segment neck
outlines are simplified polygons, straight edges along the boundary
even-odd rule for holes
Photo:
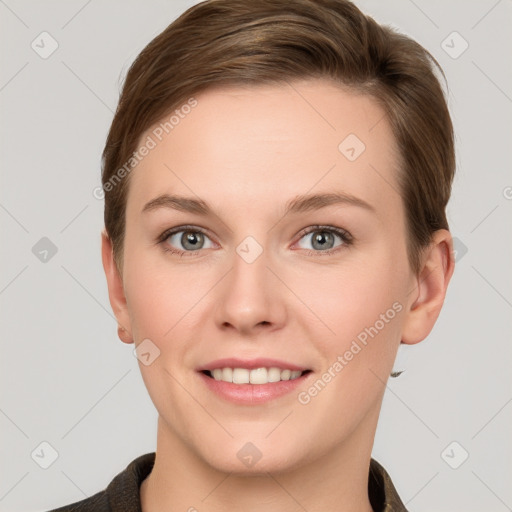
[[[294,512],[299,509],[311,511],[373,512],[368,497],[368,472],[377,419],[377,414],[359,426],[349,439],[300,466],[285,470],[248,474],[224,473],[209,465],[187,444],[172,431],[160,416],[158,422],[157,448],[154,467],[140,487],[142,512],[202,511],[206,509],[210,512],[223,512],[234,508],[248,512],[259,512],[263,508],[268,512]]]

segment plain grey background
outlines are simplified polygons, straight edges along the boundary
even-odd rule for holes
[[[101,490],[138,455],[155,450],[157,414],[144,386],[132,348],[117,339],[117,324],[110,307],[100,253],[100,233],[103,226],[103,204],[91,191],[100,184],[100,156],[126,70],[144,46],[195,1],[0,0],[0,53],[1,163],[0,220],[2,228],[0,294],[1,329],[0,464],[0,511],[41,511],[80,500]],[[457,248],[457,265],[440,318],[428,339],[408,349],[405,374],[389,381],[372,455],[387,468],[409,511],[494,512],[512,510],[512,384],[510,375],[512,314],[512,176],[511,171],[512,83],[511,52],[512,0],[358,0],[357,5],[368,14],[416,39],[436,57],[448,76],[449,101],[457,138],[457,174],[447,215]],[[46,247],[46,262],[39,258]]]

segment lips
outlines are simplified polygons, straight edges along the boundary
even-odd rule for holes
[[[206,370],[211,371],[220,368],[243,368],[251,370],[253,369],[265,367],[265,368],[276,367],[282,370],[288,369],[294,371],[306,371],[311,369],[287,361],[268,358],[259,358],[248,360],[237,358],[223,358],[208,363],[197,368],[197,372],[203,372]]]
[[[283,380],[261,384],[239,383],[226,382],[222,380],[217,380],[205,374],[209,370],[198,371],[199,380],[215,395],[222,400],[238,405],[247,406],[256,406],[281,397],[292,396],[292,392],[303,386],[313,378],[314,374],[310,371],[306,371],[301,376],[291,380]],[[213,363],[217,364],[220,362],[216,361]]]
[[[227,401],[241,405],[254,405],[261,404],[288,394],[311,378],[312,370],[306,367],[280,359],[264,358],[247,359],[233,358],[225,358],[212,361],[196,369],[203,383],[217,396]]]

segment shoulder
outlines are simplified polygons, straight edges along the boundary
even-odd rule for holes
[[[368,486],[368,491],[370,500],[372,507],[375,512],[407,512],[406,508],[399,496],[389,475],[382,465],[372,458],[370,462],[370,466]]]
[[[88,498],[48,511],[49,512],[107,512],[111,511],[106,490],[104,490]]]
[[[131,461],[125,469],[115,476],[106,488],[90,497],[47,512],[109,512],[122,510],[124,512],[140,512],[140,486],[142,482],[149,474],[153,468],[155,457],[155,452],[142,455]]]

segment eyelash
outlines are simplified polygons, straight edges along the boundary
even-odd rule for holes
[[[304,250],[308,256],[319,256],[330,255],[337,252],[345,247],[352,245],[354,240],[351,234],[347,231],[343,229],[330,226],[314,225],[299,232],[299,240],[303,238],[306,235],[319,231],[331,232],[339,236],[343,243],[342,245],[324,251]],[[209,237],[206,231],[196,226],[185,225],[167,230],[158,237],[157,242],[158,244],[162,245],[164,251],[168,252],[168,253],[180,255],[180,257],[192,257],[197,256],[202,249],[199,249],[195,251],[181,251],[168,246],[165,242],[172,235],[183,231],[198,232]]]

